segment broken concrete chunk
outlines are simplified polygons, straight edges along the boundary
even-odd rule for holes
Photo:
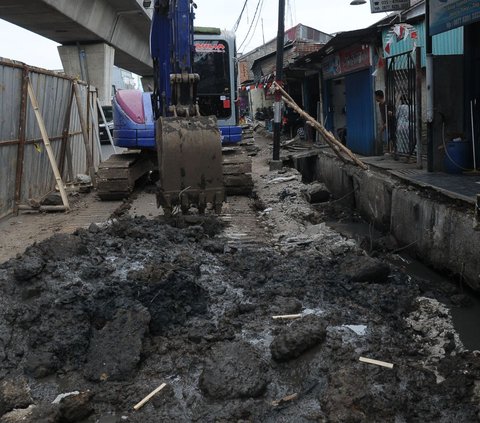
[[[390,266],[387,264],[377,259],[366,256],[355,256],[344,260],[341,266],[342,270],[350,281],[357,282],[384,283],[386,282],[390,273]]]
[[[22,408],[26,408],[32,404],[32,399],[30,395],[30,389],[25,378],[21,377],[16,377],[14,378],[7,378],[0,383],[0,416],[15,409]]]
[[[314,316],[308,316],[303,319],[294,322],[289,326],[283,329],[281,333],[275,337],[270,346],[270,349],[273,359],[280,362],[287,361],[298,357],[303,353],[313,347],[323,342],[326,337],[326,330],[322,320]]]
[[[314,183],[307,186],[305,193],[305,197],[309,203],[314,204],[323,203],[329,201],[331,197],[330,193],[324,184],[318,183]]]
[[[73,423],[77,422],[82,421],[88,417],[94,411],[93,406],[91,402],[93,395],[91,392],[83,392],[76,395],[70,395],[64,398],[60,402],[60,409],[61,421],[67,423]]]
[[[0,417],[0,423],[35,423],[32,419],[33,410],[37,407],[31,404],[28,408],[16,409],[12,411],[7,413]]]
[[[85,375],[88,379],[96,381],[107,380],[125,380],[131,376],[140,360],[143,339],[148,330],[148,326],[150,321],[150,315],[146,309],[139,306],[137,310],[118,310],[113,320],[109,322],[101,329],[94,332],[93,337],[91,341],[85,368]]]
[[[254,398],[261,396],[265,390],[269,381],[267,370],[266,366],[252,346],[245,342],[230,342],[214,347],[208,357],[203,371],[200,377],[200,387],[203,392],[210,397],[215,399]]]
[[[61,195],[57,192],[53,192],[48,195],[41,201],[41,205],[52,206],[54,206],[63,205],[63,201]]]

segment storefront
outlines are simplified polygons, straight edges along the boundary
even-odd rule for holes
[[[434,128],[435,139],[445,137],[447,144],[453,136],[469,144],[466,150],[467,157],[458,157],[465,170],[480,168],[480,144],[479,140],[480,134],[480,0],[430,0],[429,4],[430,10],[430,35],[444,35],[447,31],[457,28],[463,28],[464,54],[454,66],[438,66],[442,63],[436,58],[433,69],[434,75],[434,100],[436,109]],[[439,169],[440,159],[437,154],[435,170]]]
[[[347,46],[326,56],[322,62],[323,83],[324,121],[326,127],[342,142],[350,149],[356,153],[368,156],[376,154],[376,135],[374,89],[374,78],[372,74],[373,52],[371,45],[359,43]],[[341,34],[331,41],[339,41]],[[328,44],[325,51],[328,51]]]

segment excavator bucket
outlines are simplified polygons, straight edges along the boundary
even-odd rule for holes
[[[167,216],[175,206],[180,206],[184,212],[194,204],[202,214],[208,202],[220,213],[225,196],[222,168],[222,154],[221,137],[217,124],[216,116],[186,118],[182,117],[162,117],[157,120],[156,127],[156,138],[160,178],[158,183],[157,200],[157,206],[162,206]]]

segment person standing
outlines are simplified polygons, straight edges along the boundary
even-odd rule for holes
[[[386,101],[384,92],[381,90],[376,90],[375,93],[375,99],[378,103],[382,120],[382,135],[386,133],[387,139],[388,151],[393,152],[395,160],[398,160],[397,153],[397,148],[395,134],[396,131],[394,106]]]

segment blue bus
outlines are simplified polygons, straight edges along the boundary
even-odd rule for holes
[[[222,144],[231,144],[238,143],[242,138],[242,129],[238,124],[237,89],[236,50],[234,34],[228,31],[222,31],[216,28],[196,28],[194,39],[195,49],[193,70],[201,76],[197,88],[197,97],[200,115],[205,116],[213,115],[217,117],[218,124],[222,137]],[[119,147],[141,149],[155,149],[155,123],[151,99],[151,93],[134,90],[118,90],[115,95],[113,101],[114,128],[113,135],[115,145]]]

